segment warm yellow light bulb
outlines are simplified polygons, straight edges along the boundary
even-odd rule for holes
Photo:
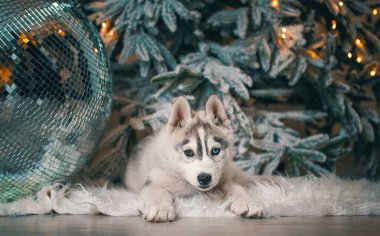
[[[361,63],[363,59],[361,56],[358,56],[356,60],[358,62],[356,63]]]
[[[372,13],[375,17],[378,13],[378,10],[377,9],[373,9],[372,12]]]
[[[98,49],[96,48],[94,48],[94,52],[97,53],[98,53]]]
[[[350,60],[351,59],[353,55],[352,54],[351,52],[348,52],[347,56]]]
[[[318,55],[313,51],[312,50],[308,50],[307,53],[308,53],[310,57],[316,59],[314,58],[318,58]]]
[[[106,28],[107,27],[107,23],[105,22],[103,22],[102,25],[103,28]]]
[[[355,42],[358,47],[361,43],[361,40],[360,39],[356,39]]]
[[[59,29],[58,34],[59,32],[59,35],[63,36],[61,37],[65,36],[65,32],[63,30]]]
[[[335,30],[337,26],[337,24],[336,20],[332,20],[332,29]]]
[[[284,27],[281,28],[283,29],[281,29],[283,33],[286,33],[287,31],[288,30]]]
[[[272,7],[278,9],[279,7],[279,0],[272,0],[271,5]]]
[[[338,4],[341,8],[344,4],[341,0]]]
[[[373,69],[370,73],[371,78],[372,77],[376,75],[376,71],[374,70]]]

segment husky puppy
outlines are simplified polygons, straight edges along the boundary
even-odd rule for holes
[[[158,222],[174,221],[175,217],[175,210],[173,204],[175,198],[183,196],[190,196],[201,193],[210,192],[218,190],[231,200],[229,210],[238,215],[249,218],[262,216],[262,208],[254,202],[243,187],[248,182],[253,179],[232,163],[233,153],[233,131],[223,105],[217,96],[213,95],[207,100],[204,111],[192,111],[189,103],[184,97],[180,97],[174,102],[168,122],[159,132],[141,144],[135,156],[128,160],[125,176],[125,183],[128,189],[140,193],[140,199],[143,203],[142,215],[147,221]]]

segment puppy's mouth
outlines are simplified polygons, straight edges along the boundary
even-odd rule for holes
[[[197,189],[204,192],[209,190],[213,188],[213,185],[200,185],[196,187],[198,188]]]

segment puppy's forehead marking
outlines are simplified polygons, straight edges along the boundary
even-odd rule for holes
[[[198,159],[200,159],[201,160],[203,156],[203,151],[200,135],[198,131],[196,134],[197,153]]]
[[[206,121],[203,120],[197,117],[194,123],[191,124],[189,128],[186,129],[185,134],[185,139],[175,146],[177,151],[182,150],[185,145],[190,144],[192,147],[194,152],[196,153],[197,159],[201,160],[205,157],[209,157],[213,159],[209,152],[213,146],[213,141],[219,144],[221,149],[224,150],[228,148],[229,144],[228,142],[219,131]]]
[[[196,132],[197,134],[200,127],[201,128],[207,133],[212,129],[211,125],[206,122],[203,121],[198,118],[197,118],[196,122],[191,125],[186,131],[186,136],[195,136]]]
[[[206,134],[203,128],[199,128],[198,130],[199,140],[197,140],[197,146],[199,151],[200,148],[200,152],[198,153],[198,157],[201,161],[203,157],[203,153],[205,153],[207,156],[207,152],[206,147],[207,147],[206,140]]]

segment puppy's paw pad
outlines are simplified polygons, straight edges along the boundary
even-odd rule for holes
[[[235,214],[246,218],[261,218],[263,215],[263,208],[249,201],[243,200],[235,200],[230,204],[229,209],[230,211]]]
[[[144,219],[150,222],[154,222],[159,223],[163,222],[174,221],[175,217],[175,210],[172,204],[168,203],[164,203],[162,204],[147,204],[142,213]]]

